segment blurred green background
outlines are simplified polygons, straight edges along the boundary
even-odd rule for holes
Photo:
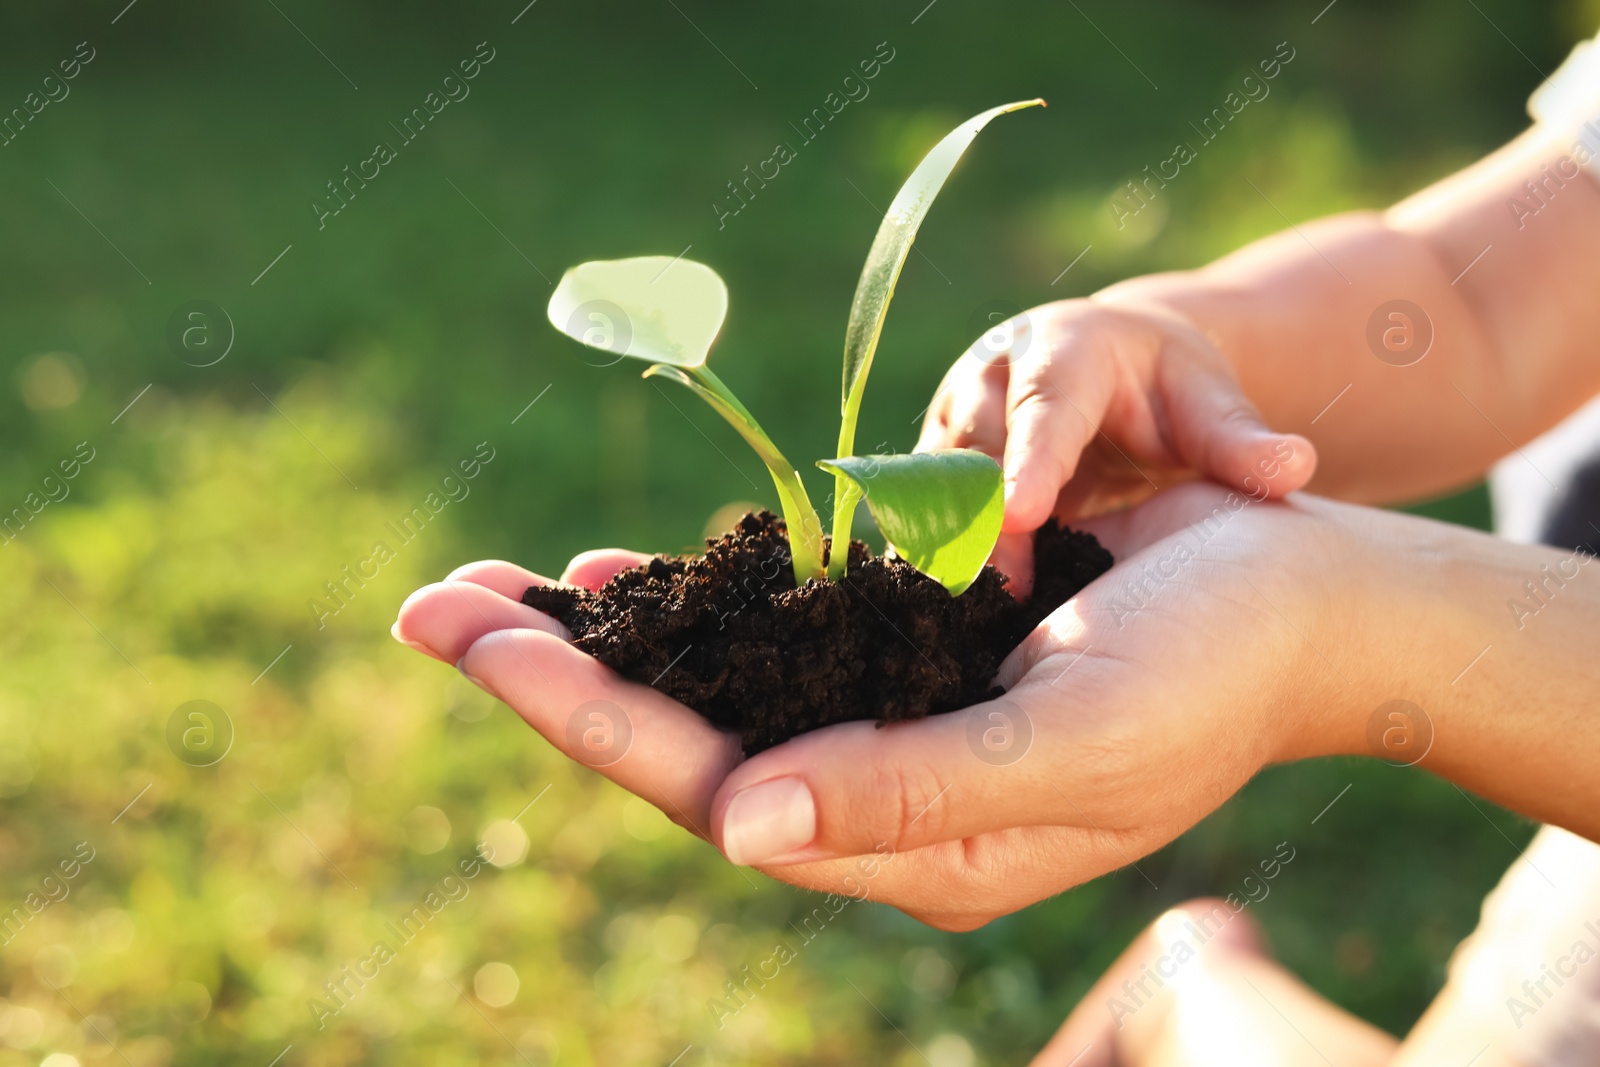
[[[1388,202],[1515,135],[1528,93],[1600,19],[1594,0],[1346,0],[1029,4],[963,1],[742,5],[696,0],[442,4],[101,0],[83,5],[10,5],[0,37],[0,111],[16,107],[86,40],[95,58],[0,153],[1,508],[20,507],[81,441],[95,456],[0,552],[0,889],[8,912],[83,841],[96,857],[0,950],[0,1064],[403,1064],[999,1064],[1025,1061],[1132,935],[1167,903],[1232,890],[1284,840],[1297,852],[1255,912],[1285,962],[1342,1005],[1402,1033],[1439,986],[1447,956],[1531,826],[1427,776],[1354,760],[1272,770],[1175,845],[1126,870],[964,936],[938,934],[876,904],[850,909],[725,1030],[713,1026],[707,1002],[817,901],[731,866],[647,806],[558,757],[513,715],[385,632],[405,595],[467,560],[503,556],[548,573],[595,544],[671,551],[694,546],[717,509],[768,493],[760,466],[711,414],[620,368],[591,367],[543,322],[550,280],[578,259],[691,250],[728,278],[733,300],[718,369],[785,447],[820,456],[832,439],[844,314],[878,215],[916,159],[953,122],[1000,101],[1043,94],[1052,106],[995,124],[935,208],[895,301],[858,441],[904,449],[941,371],[972,338],[972,314],[996,299],[1026,306],[1151,270],[1192,266],[1284,224],[1245,177],[1292,219]],[[1114,228],[1106,199],[1197,122],[1284,40],[1297,58],[1134,226]],[[505,867],[488,867],[323,1030],[307,1002],[487,836]],[[320,628],[308,605],[482,441],[496,452],[480,477]],[[495,51],[471,87],[321,230],[311,204],[482,43]],[[895,53],[871,86],[737,215],[720,222],[712,205],[883,42]],[[165,739],[174,708],[198,698],[222,707],[235,733],[225,759],[202,769],[178,761]],[[225,360],[195,368],[167,343],[168,319],[194,299],[223,306],[237,335]],[[1456,521],[1483,522],[1481,491],[1431,507]]]

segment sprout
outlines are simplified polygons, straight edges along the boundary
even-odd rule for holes
[[[664,377],[690,388],[741,434],[766,465],[773,480],[788,529],[797,584],[823,575],[821,523],[799,476],[752,415],[706,364],[708,353],[726,315],[727,288],[713,269],[697,262],[659,255],[612,261],[591,261],[567,270],[547,306],[550,321],[563,332],[589,346],[651,363],[643,375]]]
[[[998,538],[1003,510],[1002,473],[995,460],[973,450],[953,449],[887,457],[854,457],[854,438],[865,384],[898,277],[923,219],[958,161],[981,129],[998,115],[1045,102],[1034,100],[1003,105],[973,117],[946,135],[922,160],[893,201],[872,244],[853,299],[846,334],[838,456],[817,463],[835,476],[832,552],[824,569],[822,524],[798,474],[745,407],[705,362],[726,315],[727,288],[713,269],[693,261],[660,256],[589,262],[567,270],[550,301],[547,315],[557,329],[588,346],[650,363],[643,376],[668,378],[698,394],[752,446],[772,476],[788,531],[796,581],[845,577],[853,513],[863,498],[894,552],[957,596],[975,580]]]

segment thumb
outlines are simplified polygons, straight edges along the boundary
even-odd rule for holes
[[[1067,802],[1051,785],[1051,758],[1024,759],[1035,742],[1033,721],[1017,701],[1002,698],[963,711],[880,727],[871,721],[843,723],[798,737],[745,761],[725,779],[712,803],[712,837],[731,861],[745,866],[782,865],[870,853],[887,845],[898,852],[1017,826],[1056,825]]]
[[[1033,537],[1031,533],[1002,533],[998,538],[989,560],[996,570],[1008,579],[1007,590],[1019,601],[1026,601],[1031,594],[1033,583]]]
[[[1304,436],[1270,430],[1228,369],[1211,365],[1209,361],[1183,359],[1170,361],[1163,369],[1162,393],[1172,445],[1186,464],[1213,481],[1238,489],[1255,499],[1280,498],[1305,486],[1315,472],[1317,457],[1314,445]]]

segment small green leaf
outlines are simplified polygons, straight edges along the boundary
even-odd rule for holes
[[[912,454],[844,457],[817,462],[820,468],[845,477],[859,487],[878,526],[898,555],[921,571],[942,583],[953,597],[965,591],[980,572],[999,536],[1003,514],[1002,470],[994,460],[980,452],[964,449],[946,449]]]
[[[697,262],[665,256],[648,256],[617,260],[587,262],[568,269],[552,294],[547,309],[549,320],[559,331],[593,348],[651,362],[689,368],[702,366],[725,318],[729,297],[724,282],[712,268]]]
[[[567,270],[548,303],[547,316],[556,329],[588,346],[650,363],[643,377],[660,376],[691,389],[741,434],[759,455],[772,476],[789,532],[797,584],[824,576],[821,523],[796,471],[749,412],[705,362],[726,314],[729,294],[721,278],[709,266],[677,257],[652,256],[610,261],[590,261]]]

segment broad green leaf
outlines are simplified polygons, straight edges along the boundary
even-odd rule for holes
[[[865,385],[895,286],[919,228],[941,188],[974,138],[992,119],[1009,112],[1045,103],[1042,98],[1005,104],[977,115],[953,129],[925,156],[894,198],[877,232],[866,259],[853,299],[848,322],[844,355],[841,409],[842,418],[837,450],[841,457],[853,454],[856,426]],[[833,534],[835,541],[847,540],[857,499],[843,478],[836,480]],[[843,574],[843,559],[831,560],[828,574],[836,578]]]
[[[697,262],[665,256],[648,256],[617,260],[587,262],[567,270],[551,297],[547,309],[549,320],[561,332],[593,348],[651,362],[689,368],[702,366],[725,318],[729,298],[725,284],[712,268]]]
[[[817,462],[819,467],[850,480],[861,490],[881,531],[899,556],[946,587],[953,597],[965,591],[978,575],[997,541],[1003,515],[1002,471],[998,464],[987,455],[964,448],[888,456],[844,457]]]
[[[557,329],[587,346],[651,363],[644,376],[664,376],[694,391],[739,432],[758,454],[771,473],[788,526],[797,583],[823,576],[821,523],[797,473],[750,413],[704,362],[726,315],[729,294],[721,278],[709,266],[677,257],[653,256],[583,263],[566,271],[549,302],[546,315]]]

